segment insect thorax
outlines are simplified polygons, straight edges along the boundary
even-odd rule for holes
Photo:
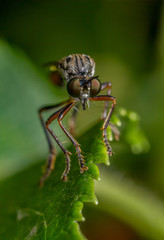
[[[93,59],[89,56],[84,54],[73,54],[63,58],[62,60],[58,62],[58,67],[67,82],[71,80],[73,78],[85,78],[86,80],[93,76],[95,72],[95,63]]]

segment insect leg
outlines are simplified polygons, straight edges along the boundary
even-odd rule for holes
[[[107,95],[109,95],[110,97],[111,92],[111,88],[112,86],[110,82],[106,82],[102,83],[101,87],[101,91],[107,89]],[[104,110],[102,114],[102,118],[104,121],[107,116],[107,113],[109,105],[109,102],[107,101],[105,101],[104,108]]]
[[[71,163],[70,157],[71,153],[65,149],[63,145],[59,140],[52,130],[49,126],[51,122],[55,120],[64,109],[71,104],[72,104],[72,101],[69,101],[69,105],[68,103],[66,106],[59,110],[49,117],[45,124],[46,124],[46,127],[49,132],[55,140],[64,153],[66,158],[66,167],[64,172],[62,176],[62,179],[65,181],[67,181],[67,174],[69,173],[70,167],[70,161]]]
[[[116,104],[116,100],[115,97],[110,96],[106,95],[102,95],[104,96],[97,96],[93,98],[90,98],[91,101],[112,101],[113,103],[105,120],[102,128],[103,132],[103,141],[107,149],[108,154],[111,156],[112,154],[112,150],[110,146],[109,142],[107,138],[107,128],[110,122],[110,120],[111,116]]]
[[[85,165],[85,161],[83,155],[82,157],[80,145],[72,136],[65,128],[62,123],[62,120],[64,117],[73,106],[74,106],[75,102],[71,102],[73,103],[68,104],[60,113],[58,117],[58,122],[60,126],[65,133],[71,141],[75,147],[79,162],[80,168],[80,172],[83,173],[85,169],[86,170],[88,169]]]
[[[107,95],[109,95],[110,97],[112,84],[109,82],[104,82],[106,83],[102,83],[101,87],[101,91],[107,89]],[[109,124],[113,133],[114,133],[114,136],[116,140],[119,140],[120,133],[116,126],[110,122],[109,123]],[[101,117],[103,121],[104,120],[106,119],[109,105],[109,101],[105,101],[104,108],[104,110]]]
[[[51,141],[47,128],[42,115],[42,112],[47,111],[51,109],[56,108],[66,103],[67,102],[61,102],[63,103],[53,105],[45,106],[40,108],[38,112],[40,120],[46,136],[48,144],[49,150],[49,155],[47,160],[46,169],[44,175],[41,177],[40,182],[40,186],[42,186],[44,182],[45,179],[47,179],[53,169],[54,169],[55,159],[56,152]]]
[[[68,124],[71,135],[75,136],[76,134],[75,128],[76,124],[76,119],[78,111],[80,105],[79,101],[75,106],[75,108],[73,110],[71,117],[69,119]]]

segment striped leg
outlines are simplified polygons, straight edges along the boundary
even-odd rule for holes
[[[103,134],[103,141],[106,147],[108,155],[111,156],[112,154],[112,150],[109,142],[107,138],[107,128],[110,122],[110,119],[116,104],[116,100],[115,97],[110,96],[106,95],[100,95],[102,96],[97,96],[93,98],[90,98],[91,101],[112,101],[113,103],[109,111],[109,112],[106,117],[102,128]]]
[[[61,102],[63,103],[47,106],[41,107],[38,112],[39,113],[39,117],[45,133],[48,144],[49,150],[49,155],[47,160],[46,169],[42,177],[41,177],[39,185],[41,186],[43,185],[45,180],[48,178],[51,173],[51,172],[54,168],[55,160],[56,156],[56,152],[54,148],[51,140],[50,137],[49,133],[50,131],[47,127],[47,126],[44,121],[42,114],[45,111],[47,111],[61,106],[67,103],[69,101],[64,101],[66,102]],[[57,112],[59,115],[60,110]],[[57,141],[56,135],[55,137],[56,138],[55,140]]]
[[[85,161],[83,155],[82,157],[80,145],[72,136],[65,128],[62,123],[62,120],[64,117],[73,106],[74,106],[75,102],[71,102],[73,103],[68,104],[60,113],[58,117],[58,122],[60,126],[65,133],[71,141],[73,144],[76,150],[77,155],[79,162],[80,168],[80,172],[83,173],[85,169],[86,170],[88,169],[85,165]]]

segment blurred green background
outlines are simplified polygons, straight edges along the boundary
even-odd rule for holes
[[[68,95],[65,91],[53,87],[48,80],[41,67],[44,63],[53,60],[57,60],[72,53],[84,53],[93,57],[96,63],[96,75],[100,76],[101,81],[112,81],[112,95],[116,97],[118,106],[137,112],[141,119],[141,124],[150,143],[150,151],[136,155],[131,152],[129,146],[122,142],[114,144],[115,155],[111,159],[112,164],[109,169],[102,168],[102,179],[104,170],[109,174],[116,171],[121,175],[130,178],[138,184],[149,190],[162,199],[164,198],[164,156],[163,152],[164,138],[164,130],[163,126],[164,118],[163,104],[164,76],[164,2],[157,0],[147,0],[143,1],[133,0],[99,0],[42,1],[25,1],[21,0],[11,1],[0,1],[0,35],[1,39],[0,46],[0,122],[0,168],[1,180],[13,174],[40,159],[46,158],[47,150],[43,133],[37,115],[36,110],[39,106],[61,100],[66,99]],[[122,221],[102,211],[87,207],[83,210],[87,221],[81,225],[84,234],[90,239],[133,240],[138,239],[143,240],[139,233]],[[90,111],[80,112],[77,122],[77,131],[81,133],[95,122],[100,116],[102,104],[92,105]]]

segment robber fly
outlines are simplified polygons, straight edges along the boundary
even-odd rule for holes
[[[71,153],[66,149],[50,127],[51,122],[57,119],[59,125],[66,135],[70,140],[73,144],[76,150],[77,156],[79,162],[80,168],[81,173],[88,169],[85,162],[84,158],[81,153],[80,144],[74,139],[73,134],[75,126],[75,120],[77,111],[74,108],[71,118],[69,122],[70,128],[70,132],[68,132],[62,123],[64,116],[70,111],[73,106],[79,107],[81,104],[84,111],[89,101],[104,101],[105,103],[102,118],[104,121],[102,128],[103,141],[106,147],[108,155],[111,156],[112,154],[112,150],[109,142],[107,138],[107,128],[110,123],[110,119],[113,111],[116,104],[116,98],[110,95],[111,89],[111,83],[109,82],[101,83],[98,76],[94,76],[95,72],[95,63],[93,59],[89,56],[84,54],[73,54],[63,58],[57,62],[53,62],[48,64],[55,77],[53,81],[59,85],[62,85],[64,81],[66,84],[67,90],[70,96],[69,100],[62,102],[58,104],[48,106],[44,106],[39,109],[39,116],[46,136],[49,148],[49,155],[47,161],[47,165],[44,174],[40,180],[40,185],[44,185],[43,184],[46,178],[47,179],[54,167],[56,153],[50,138],[50,134],[53,137],[63,152],[65,156],[66,162],[66,166],[62,178],[65,181],[67,181],[67,176],[69,172],[70,168],[70,157]],[[51,115],[46,122],[43,119],[42,112],[52,109],[58,108],[61,107],[61,108]],[[107,89],[107,95],[98,95],[101,91]],[[113,103],[108,113],[108,106],[110,100]]]

